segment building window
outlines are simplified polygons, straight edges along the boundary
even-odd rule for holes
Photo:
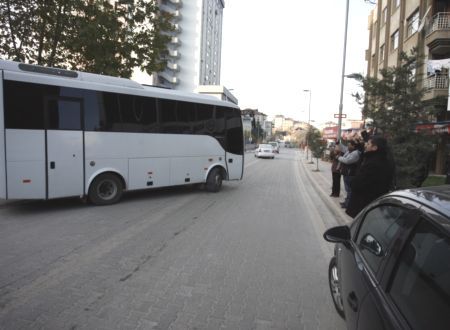
[[[382,25],[386,24],[387,20],[387,8],[386,6],[383,10],[382,15]]]
[[[391,51],[393,51],[397,49],[399,45],[399,30],[396,30],[391,36]]]
[[[385,46],[384,44],[380,46],[379,57],[379,61],[380,63],[383,62],[385,55]]]
[[[407,20],[407,37],[411,36],[412,35],[416,32],[418,31],[419,23],[419,12],[417,9]]]

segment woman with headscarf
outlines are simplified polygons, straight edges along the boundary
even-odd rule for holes
[[[394,166],[388,154],[387,140],[381,137],[375,136],[370,138],[366,144],[362,162],[358,172],[351,182],[351,187],[352,193],[346,213],[353,218],[365,207],[371,202],[389,191],[393,180],[394,172]]]

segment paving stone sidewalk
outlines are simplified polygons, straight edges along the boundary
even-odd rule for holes
[[[339,198],[334,197],[330,197],[332,184],[331,163],[326,161],[318,160],[318,167],[315,158],[312,164],[310,158],[306,160],[306,153],[303,151],[299,151],[299,157],[301,166],[305,167],[307,173],[311,182],[315,187],[317,192],[321,197],[325,204],[336,216],[336,220],[342,225],[352,223],[352,218],[347,215],[344,209],[341,208],[340,204],[345,198],[346,194],[342,177],[341,178],[341,190]],[[319,170],[317,172],[317,166]]]

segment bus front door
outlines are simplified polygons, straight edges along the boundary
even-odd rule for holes
[[[59,98],[48,100],[47,105],[48,114],[47,147],[47,198],[52,198],[74,196],[81,196],[84,192],[84,171],[83,167],[84,161],[83,136],[81,120],[82,107],[82,103],[79,99]]]

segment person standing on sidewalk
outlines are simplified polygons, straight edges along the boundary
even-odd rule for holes
[[[390,190],[394,177],[395,165],[388,153],[387,140],[381,137],[374,136],[367,141],[366,145],[363,160],[357,174],[351,182],[351,186],[352,194],[346,212],[350,216],[354,218],[364,207],[377,198],[386,193]]]
[[[340,195],[340,191],[341,187],[340,183],[341,179],[340,164],[338,157],[342,156],[343,154],[341,150],[341,147],[338,140],[338,142],[330,153],[330,157],[332,161],[331,171],[332,173],[332,192],[330,196],[331,197],[339,197]]]
[[[356,174],[356,173],[360,158],[360,153],[357,149],[357,142],[353,140],[350,140],[347,145],[347,152],[343,156],[337,157],[340,163],[341,169],[341,174],[343,175],[344,185],[346,193],[346,198],[341,204],[341,208],[347,208],[352,194],[351,183],[352,180]]]

